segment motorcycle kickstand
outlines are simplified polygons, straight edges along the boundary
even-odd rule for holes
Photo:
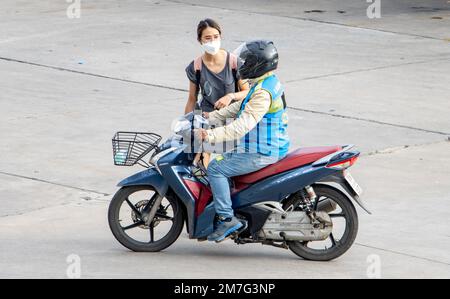
[[[278,248],[289,249],[286,238],[285,233],[281,232],[283,233],[280,234],[283,239],[283,240],[282,244],[278,244],[272,241],[264,241],[263,240],[262,245],[268,245],[273,246]]]

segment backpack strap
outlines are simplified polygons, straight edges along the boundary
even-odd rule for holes
[[[230,52],[229,55],[229,65],[231,70],[237,70],[237,56],[233,53]]]
[[[240,90],[237,78],[237,56],[233,53],[230,52],[229,55],[229,65],[232,72],[233,77],[235,82],[235,90],[236,92]]]
[[[198,96],[200,89],[200,80],[202,65],[203,64],[202,60],[202,56],[198,56],[194,61],[194,69],[196,77],[196,95]]]
[[[202,67],[202,56],[198,56],[194,61],[194,70],[197,71],[201,71]]]

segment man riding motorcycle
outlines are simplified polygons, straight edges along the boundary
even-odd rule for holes
[[[278,53],[272,41],[259,40],[245,43],[239,47],[236,53],[244,64],[237,71],[241,79],[248,79],[251,89],[245,99],[220,110],[205,114],[211,123],[220,123],[222,126],[206,130],[200,129],[195,133],[201,140],[213,144],[235,140],[241,140],[236,148],[230,152],[220,155],[209,164],[207,172],[213,195],[215,208],[217,214],[214,232],[207,237],[209,241],[221,242],[234,232],[240,229],[243,225],[234,215],[231,198],[229,178],[257,171],[284,158],[288,152],[290,142],[287,132],[287,126],[288,120],[284,98],[284,90],[279,80],[273,72],[278,66]],[[230,124],[224,124],[228,119],[234,119]]]

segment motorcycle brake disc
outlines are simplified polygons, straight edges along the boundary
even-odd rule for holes
[[[144,207],[148,204],[149,200],[142,200],[135,204],[136,209],[141,212],[143,211]],[[131,217],[134,223],[136,223],[140,221],[137,216],[134,210],[131,213]],[[160,224],[160,220],[157,219],[157,217],[156,215],[153,221],[153,227],[155,227],[159,225]],[[149,229],[149,226],[144,224],[145,225],[140,225],[139,228],[144,229]]]

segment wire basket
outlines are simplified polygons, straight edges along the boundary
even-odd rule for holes
[[[162,138],[161,136],[153,133],[133,132],[117,132],[112,139],[113,153],[113,158],[115,166],[131,166],[138,164],[144,167],[150,167],[150,165],[142,159],[153,150],[157,148]]]

